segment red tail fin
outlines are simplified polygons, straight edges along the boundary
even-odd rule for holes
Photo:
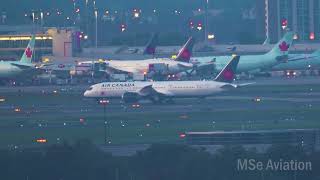
[[[153,34],[144,51],[143,54],[148,55],[154,55],[156,50],[156,47],[158,43],[158,33],[154,33],[156,34]]]
[[[215,79],[215,81],[223,82],[227,82],[230,83],[234,80],[236,72],[237,67],[240,59],[240,56],[234,56],[230,61],[222,70],[217,76]]]
[[[194,39],[191,37],[190,37],[183,47],[180,50],[177,56],[176,60],[178,61],[185,62],[189,62],[192,55],[192,51],[194,44]]]

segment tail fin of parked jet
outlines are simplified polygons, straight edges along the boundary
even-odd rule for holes
[[[283,37],[273,48],[268,54],[272,54],[278,61],[286,60],[288,55],[289,48],[291,47],[293,41],[294,33],[292,32],[287,32]]]
[[[158,33],[155,33],[155,35],[154,33],[146,46],[144,51],[143,54],[146,55],[154,55],[156,50],[156,47],[158,43]]]
[[[35,35],[32,35],[32,36],[29,42],[27,47],[24,52],[24,53],[21,58],[20,61],[22,63],[31,63],[33,54],[34,54],[35,39]]]
[[[214,81],[223,82],[231,83],[234,79],[236,72],[237,67],[240,59],[240,56],[233,56],[233,57],[229,62],[222,70],[217,76]]]
[[[183,47],[180,50],[177,56],[176,60],[178,61],[185,62],[189,62],[192,55],[192,51],[194,44],[194,39],[191,37],[190,37]]]

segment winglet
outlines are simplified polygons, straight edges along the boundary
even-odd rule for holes
[[[183,47],[180,50],[177,56],[176,60],[178,61],[185,62],[189,62],[192,55],[192,51],[194,44],[194,39],[191,37],[190,37]]]
[[[158,33],[155,33],[155,35],[154,33],[146,46],[144,51],[143,54],[146,55],[154,55],[156,51],[156,47],[158,43]]]
[[[229,62],[222,70],[217,76],[214,81],[223,82],[231,83],[234,79],[236,72],[237,67],[240,59],[240,56],[236,56],[238,55],[234,56],[233,57]]]
[[[25,63],[31,63],[32,61],[32,57],[34,53],[35,39],[35,35],[32,35],[32,36],[29,42],[27,47],[24,52],[20,60],[20,62]]]

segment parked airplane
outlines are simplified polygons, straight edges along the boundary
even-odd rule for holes
[[[265,54],[261,55],[245,55],[241,56],[241,61],[238,66],[238,72],[248,72],[246,73],[254,72],[258,72],[271,69],[272,67],[276,65],[287,61],[288,59],[288,51],[292,44],[294,35],[293,32],[287,32],[281,40],[274,46],[272,50]],[[191,63],[195,63],[200,65],[206,63],[212,63],[214,67],[214,72],[218,72],[222,70],[224,66],[228,63],[228,59],[230,59],[230,56],[209,56],[207,57],[198,57],[192,58]],[[199,67],[197,71],[201,71],[201,67],[200,69]]]
[[[152,35],[152,37],[147,44],[143,52],[143,55],[152,55],[154,56],[156,52],[156,47],[158,44],[158,33],[156,33]]]
[[[106,66],[104,71],[110,74],[119,72],[121,73],[136,74],[140,74],[157,73],[162,75],[173,74],[189,70],[195,67],[190,61],[192,53],[192,49],[194,44],[193,38],[189,38],[185,45],[181,48],[178,54],[176,59],[174,60],[167,58],[160,58],[141,60],[114,60],[106,61]],[[92,63],[92,61],[88,62],[80,62],[83,63]]]
[[[24,71],[34,68],[35,68],[35,65],[31,63],[34,50],[35,40],[35,36],[33,35],[30,40],[27,47],[24,52],[20,60],[21,61],[0,61],[0,78],[7,78],[14,77],[20,74]]]
[[[133,103],[138,101],[142,99],[148,99],[154,102],[172,101],[173,98],[198,97],[207,97],[223,91],[239,87],[240,86],[249,85],[247,84],[238,85],[232,83],[235,75],[237,66],[240,58],[239,56],[234,56],[213,81],[171,81],[149,82],[115,82],[101,83],[93,85],[87,90],[83,93],[85,97],[98,98],[120,98],[123,102],[128,103]]]
[[[150,55],[154,56],[156,52],[156,47],[158,44],[158,33],[154,33],[146,45],[145,48],[142,53],[144,55]],[[118,54],[119,54],[125,51],[129,51],[132,54],[138,54],[140,50],[137,48],[129,48],[127,46],[121,47],[113,53]],[[141,55],[141,52],[140,53]]]
[[[295,70],[304,70],[316,68],[320,68],[320,50],[318,50],[313,53],[309,54],[289,54],[289,58],[287,62],[285,63],[281,63],[272,67],[272,71],[276,71]]]

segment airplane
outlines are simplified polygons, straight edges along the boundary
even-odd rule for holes
[[[194,64],[190,63],[190,59],[192,54],[192,50],[194,43],[192,36],[180,50],[178,54],[176,59],[173,60],[168,58],[158,58],[142,60],[113,60],[105,61],[106,65],[104,71],[109,74],[120,72],[121,73],[125,73],[133,75],[134,74],[141,74],[145,75],[149,73],[157,73],[163,75],[174,74],[188,70],[194,69]],[[94,61],[83,61],[82,63],[91,63]]]
[[[166,101],[171,103],[173,98],[189,98],[191,97],[202,98],[215,95],[216,94],[228,90],[251,84],[252,83],[242,84],[233,84],[237,66],[239,62],[240,56],[234,56],[213,81],[170,81],[148,82],[137,81],[131,82],[108,82],[96,84],[89,87],[84,93],[84,97],[93,98],[110,98],[108,99],[116,98],[121,99],[125,103],[135,103],[142,99],[146,99],[150,100],[155,103],[160,103]]]
[[[281,63],[272,67],[271,71],[276,71],[295,70],[304,70],[316,68],[320,68],[320,50],[318,50],[310,54],[289,54],[289,57],[287,62],[285,63]]]
[[[288,61],[288,51],[292,44],[293,40],[294,32],[287,32],[281,40],[274,46],[272,50],[265,54],[261,55],[241,55],[241,61],[238,66],[238,71],[236,71],[240,73],[244,72],[247,73],[251,73],[260,72],[266,70],[270,70],[274,66],[281,63]],[[195,64],[199,64],[200,65],[197,71],[201,71],[201,64],[210,63],[214,66],[214,72],[218,72],[222,70],[224,66],[228,63],[228,59],[230,59],[230,56],[209,56],[205,57],[197,57],[191,58],[191,62]]]
[[[32,58],[34,50],[35,40],[35,35],[33,35],[30,40],[27,47],[24,52],[20,60],[18,61],[0,61],[0,78],[9,78],[14,77],[18,75],[27,70],[29,70],[35,68],[35,66],[36,65],[32,64]]]
[[[159,39],[159,37],[158,33],[156,33],[152,35],[152,37],[147,44],[143,52],[143,55],[150,55],[154,56],[156,52],[156,47],[158,43]]]
[[[145,48],[142,53],[142,55],[150,55],[154,56],[156,51],[156,47],[158,44],[158,33],[154,33],[151,37],[147,44],[146,44]],[[130,48],[123,46],[125,47],[120,47],[119,49],[115,51],[115,54],[119,54],[126,50],[130,52],[131,54],[135,54],[139,53],[140,50],[137,48],[133,48],[135,49]]]

